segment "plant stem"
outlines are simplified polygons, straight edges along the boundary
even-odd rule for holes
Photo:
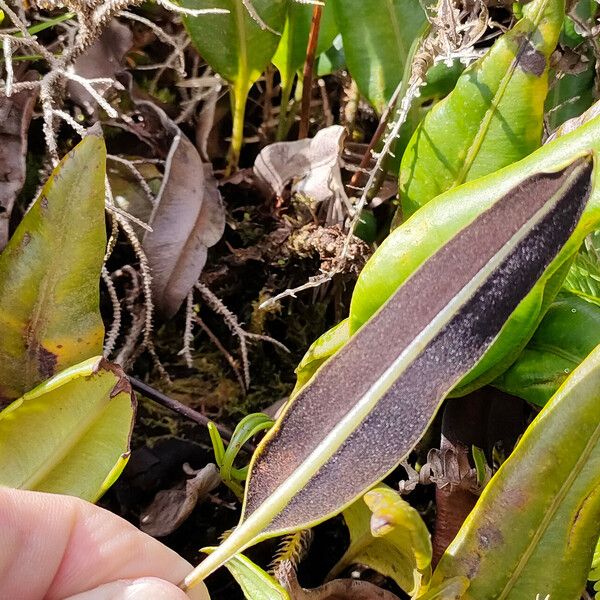
[[[308,137],[313,73],[321,20],[323,5],[314,5],[306,57],[303,73],[303,81],[304,85],[302,97],[301,115],[299,131],[299,140]]]
[[[128,376],[129,380],[132,386],[132,388],[147,398],[203,426],[207,426],[210,421],[210,419],[201,413],[166,395],[158,390],[134,377]],[[215,426],[223,438],[230,442],[232,433],[228,428],[213,422]]]
[[[231,144],[228,155],[227,163],[227,167],[225,175],[228,176],[237,169],[239,162],[241,150],[243,144],[246,101],[248,90],[245,85],[236,84],[231,90],[231,97],[233,125]]]
[[[281,98],[279,120],[276,138],[277,141],[283,141],[287,135],[289,128],[288,110],[294,78],[292,78],[288,81],[286,81],[282,88],[282,94]]]

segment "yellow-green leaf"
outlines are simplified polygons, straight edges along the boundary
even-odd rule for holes
[[[106,242],[104,207],[104,188],[106,153],[103,139],[91,133],[63,159],[53,172],[37,200],[23,219],[0,257],[0,404],[0,408],[56,373],[102,351],[104,330],[99,308],[99,283]]]
[[[534,0],[523,8],[524,17],[509,32],[501,36],[486,55],[464,71],[451,94],[432,109],[415,132],[403,156],[400,173],[400,190],[404,217],[408,217],[421,206],[448,189],[490,173],[519,160],[529,154],[541,144],[545,100],[548,88],[548,60],[555,48],[564,18],[564,0]]]
[[[424,594],[416,596],[418,600],[460,600],[463,596],[469,585],[469,580],[465,577],[457,577],[445,580],[443,583],[427,590]]]
[[[342,513],[350,534],[350,545],[343,556],[329,575],[329,579],[335,577],[348,566],[356,563],[365,565],[394,580],[407,594],[414,595],[418,589],[426,589],[431,575],[432,546],[429,533],[425,524],[417,511],[401,498],[399,494],[387,486],[379,486],[345,509]]]
[[[442,558],[431,581],[436,583],[455,576],[467,577],[471,583],[463,600],[518,600],[538,597],[565,600],[579,600],[585,586],[598,536],[600,516],[600,367],[600,345],[566,381],[527,430],[512,454],[486,487],[475,508]]]
[[[278,584],[276,580],[242,554],[235,554],[225,565],[240,586],[247,600],[291,600],[289,595],[285,589]],[[209,554],[213,552],[216,548],[212,547],[202,548],[202,552]]]
[[[119,476],[129,457],[129,444],[135,409],[135,399],[128,381],[121,368],[98,356],[60,373],[19,398],[0,413],[0,485],[17,488],[73,495],[91,501],[96,501]]]
[[[600,600],[600,539],[599,539],[594,552],[591,568],[588,578],[589,581],[594,582],[594,590],[597,592],[595,596],[596,600]]]

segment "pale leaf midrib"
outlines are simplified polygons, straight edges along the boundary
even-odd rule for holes
[[[571,362],[575,365],[579,365],[583,359],[564,349],[552,344],[548,343],[541,343],[533,341],[528,346],[529,349],[537,350],[541,352],[547,352],[555,355]]]
[[[539,11],[534,19],[532,19],[533,28],[519,45],[509,68],[502,78],[500,85],[496,93],[481,122],[477,132],[469,148],[461,170],[450,186],[450,188],[455,187],[464,183],[480,151],[493,119],[496,112],[512,79],[514,72],[517,67],[520,53],[525,44],[531,43],[531,38],[538,27],[547,5],[550,0],[545,0],[540,6]]]
[[[21,489],[25,489],[32,490],[52,472],[69,454],[75,448],[88,432],[95,424],[100,416],[114,399],[109,398],[107,401],[99,400],[94,410],[90,412],[86,418],[76,424],[75,431],[71,430],[70,435],[64,437],[61,442],[49,456],[47,456],[43,464],[36,468],[35,473],[28,479],[21,484]],[[111,387],[105,392],[105,396],[109,394]],[[90,381],[89,377],[85,377],[85,381]],[[96,377],[99,375],[91,375],[91,377]],[[104,375],[111,375],[105,372]]]
[[[401,27],[398,21],[398,15],[394,8],[394,0],[385,0],[385,6],[390,18],[395,36],[397,48],[403,64],[406,60],[408,49],[405,45],[401,33]]]

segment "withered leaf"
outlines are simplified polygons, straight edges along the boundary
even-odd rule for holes
[[[301,193],[316,202],[321,202],[334,197],[346,198],[340,172],[340,156],[345,136],[345,130],[343,126],[335,125],[321,130],[311,139],[305,139],[289,142],[278,142],[265,147],[256,159],[254,170],[257,183],[264,193],[269,196],[282,196],[289,182],[295,181],[293,188],[296,192]]]
[[[37,95],[37,90],[24,90],[9,97],[0,97],[0,251],[5,247],[8,240],[10,218],[15,199],[22,188],[25,180],[26,172],[27,135]],[[36,74],[32,72],[27,79],[32,79]]]
[[[219,241],[224,231],[225,223],[225,213],[223,203],[211,165],[203,163],[197,150],[171,120],[168,128],[175,133],[166,162],[164,177],[149,224],[153,229],[144,235],[143,244],[152,272],[152,284],[153,298],[159,311],[168,318],[175,314],[201,274],[207,259],[207,249]],[[168,120],[164,112],[161,117]]]
[[[375,585],[367,581],[348,579],[336,579],[317,588],[313,589],[308,589],[302,588],[298,582],[295,572],[290,568],[286,568],[280,571],[278,575],[284,588],[286,588],[290,595],[294,600],[399,600],[398,596]]]
[[[153,501],[140,518],[140,529],[153,537],[164,537],[176,530],[189,516],[196,506],[200,502],[214,489],[220,484],[221,480],[218,469],[213,463],[209,463],[202,469],[197,472],[193,478],[186,480],[185,485],[158,492]]]
[[[113,19],[96,42],[83,54],[76,60],[73,67],[76,74],[87,79],[100,78],[112,78],[124,69],[124,58],[133,45],[133,35],[130,29],[126,26]],[[89,93],[78,82],[68,81],[68,93],[72,100],[83,108],[90,114],[94,113],[97,109],[97,103]]]

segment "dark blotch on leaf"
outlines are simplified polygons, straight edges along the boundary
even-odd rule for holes
[[[39,372],[41,376],[45,379],[49,378],[55,374],[57,363],[57,355],[51,352],[39,344],[36,352]]]
[[[502,533],[496,528],[489,526],[490,527],[481,528],[479,531],[479,545],[482,550],[488,550],[500,546],[504,541]]]
[[[520,49],[517,58],[517,62],[524,72],[532,74],[539,77],[543,74],[546,68],[546,59],[544,55],[534,48],[534,47],[528,39],[523,38],[520,45]]]

